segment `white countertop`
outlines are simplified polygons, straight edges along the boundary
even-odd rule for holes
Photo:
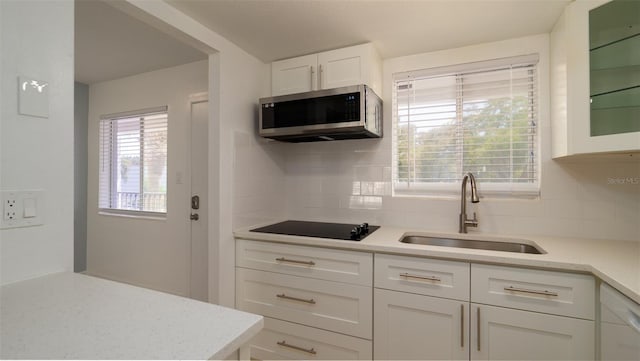
[[[234,234],[236,238],[250,239],[286,243],[375,252],[389,253],[498,264],[532,267],[591,273],[612,286],[638,303],[640,303],[640,242],[629,241],[597,240],[528,236],[503,236],[474,233],[464,235],[456,233],[436,233],[420,230],[389,227],[383,226],[359,242],[252,232],[248,231],[261,225],[236,230]],[[406,233],[436,236],[467,238],[492,238],[490,237],[525,239],[534,242],[547,252],[546,254],[529,254],[410,244],[400,243],[399,239]]]
[[[182,297],[84,275],[71,273],[57,273],[0,287],[0,358],[5,359],[223,359],[244,344],[262,329],[264,319],[260,316]]]

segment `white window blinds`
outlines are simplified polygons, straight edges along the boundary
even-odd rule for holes
[[[399,74],[394,75],[393,102],[394,128],[394,193],[402,194],[438,195],[444,193],[457,193],[463,174],[473,172],[483,193],[503,193],[527,195],[537,195],[539,191],[537,120],[537,56],[521,57]]]
[[[140,111],[103,116],[100,121],[99,134],[100,141],[99,180],[99,209],[104,210],[110,210],[162,213],[167,213],[167,146],[168,130],[167,107],[162,107]]]

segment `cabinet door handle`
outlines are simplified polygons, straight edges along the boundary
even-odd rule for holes
[[[461,319],[460,326],[461,330],[460,335],[461,345],[460,343],[461,348],[464,348],[464,304],[461,304],[460,311],[461,309]]]
[[[414,275],[407,273],[402,273],[401,272],[400,277],[410,278],[415,279],[432,281],[437,282],[441,282],[441,279],[437,277],[433,276],[424,276]]]
[[[323,89],[322,86],[322,79],[323,69],[321,64],[319,64],[318,67],[318,89]]]
[[[288,259],[284,257],[282,257],[274,259],[279,262],[283,262],[290,263],[307,265],[311,266],[315,266],[315,262],[311,261],[302,261],[298,260]]]
[[[504,290],[507,291],[523,293],[548,296],[554,297],[558,297],[558,293],[545,290],[542,291],[538,290],[534,290],[521,288],[510,286],[508,287],[504,287]]]
[[[481,330],[480,315],[480,307],[478,307],[477,310],[477,351],[479,351],[481,350],[481,346],[480,344],[481,340],[480,335]]]
[[[284,341],[278,341],[277,344],[281,346],[289,348],[307,353],[314,355],[318,354],[317,353],[314,348],[308,349],[293,345],[286,343],[286,340],[282,340]]]
[[[313,299],[305,299],[294,297],[288,296],[283,293],[284,294],[277,294],[276,297],[280,298],[285,299],[302,302],[312,304],[316,304],[316,301]]]
[[[313,87],[314,68],[313,66],[310,66],[310,90],[314,90]]]

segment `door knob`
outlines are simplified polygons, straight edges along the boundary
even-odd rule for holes
[[[190,217],[191,220],[195,220],[195,221],[199,220],[199,216],[196,212],[196,214],[191,214]]]

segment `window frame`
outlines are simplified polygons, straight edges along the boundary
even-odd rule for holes
[[[169,162],[168,152],[169,111],[168,106],[160,106],[151,108],[115,113],[107,114],[100,116],[98,129],[99,149],[98,154],[99,158],[98,181],[98,214],[103,215],[118,216],[143,219],[158,220],[166,220],[169,206],[168,201],[169,192],[168,171]],[[167,138],[166,151],[166,163],[167,173],[165,198],[166,206],[164,212],[131,209],[111,208],[111,207],[117,199],[118,155],[114,148],[117,147],[118,127],[117,120],[123,119],[142,118],[159,114],[164,114],[166,118],[166,134]],[[110,132],[111,138],[108,144],[109,149],[108,154],[109,161],[108,168],[108,199],[109,207],[103,207],[103,177],[101,173],[101,169],[104,165],[103,163],[104,153],[103,149],[105,140],[102,135],[104,127],[102,122],[110,122],[109,127],[115,126],[116,130]],[[140,194],[144,194],[144,158],[142,155],[140,158]],[[141,143],[141,155],[144,148]]]
[[[536,106],[534,115],[535,125],[534,155],[535,181],[531,183],[506,183],[478,182],[478,189],[483,197],[525,199],[539,199],[541,186],[541,144],[540,99],[540,75],[541,54],[535,53],[513,56],[495,59],[397,72],[391,74],[392,128],[392,196],[397,197],[418,197],[448,199],[459,199],[460,185],[464,171],[459,174],[459,181],[430,183],[426,182],[399,181],[398,156],[399,131],[398,100],[398,83],[423,78],[444,76],[486,71],[498,68],[524,64],[533,64],[535,71],[534,75],[535,89],[534,97]],[[460,117],[460,109],[456,109],[456,117]]]

